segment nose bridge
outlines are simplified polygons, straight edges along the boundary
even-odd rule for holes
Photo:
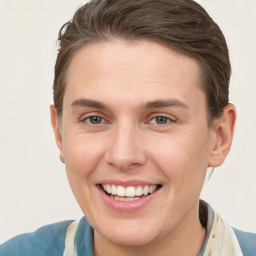
[[[146,161],[146,156],[143,148],[143,144],[141,140],[141,137],[138,130],[133,124],[127,122],[123,122],[118,124],[113,132],[111,141],[106,154],[106,158],[107,162],[113,165],[119,169],[126,169],[137,166],[141,165]]]

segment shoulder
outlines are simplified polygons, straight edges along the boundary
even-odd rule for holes
[[[19,235],[9,240],[0,246],[0,255],[3,256],[11,255],[14,256],[22,256],[24,255],[29,256],[35,255],[40,256],[53,255],[57,256],[63,254],[65,243],[66,230],[69,225],[72,221],[63,221],[60,222],[44,226],[40,228],[34,232]]]
[[[255,256],[256,254],[256,235],[255,233],[245,232],[235,228],[233,228],[234,231],[238,241],[241,249],[244,256]]]

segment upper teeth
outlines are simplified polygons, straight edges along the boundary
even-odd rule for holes
[[[109,194],[116,195],[122,197],[126,196],[127,197],[133,197],[137,196],[148,195],[149,193],[153,193],[157,188],[157,186],[155,185],[150,186],[148,185],[144,186],[140,186],[136,187],[132,186],[125,187],[118,185],[119,186],[107,184],[103,184],[102,186],[105,191]]]

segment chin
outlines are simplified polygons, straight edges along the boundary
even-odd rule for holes
[[[139,247],[144,246],[151,243],[153,241],[157,239],[159,232],[157,227],[151,226],[146,223],[140,225],[135,221],[129,220],[125,223],[121,224],[121,223],[118,225],[110,224],[107,229],[97,229],[98,233],[99,234],[107,240],[112,243],[119,246],[132,247]],[[159,224],[158,227],[160,226]]]
[[[109,237],[106,237],[107,240],[112,243],[119,246],[130,247],[141,247],[145,246],[153,241],[154,239],[153,235],[148,235],[142,232],[139,234],[130,233],[126,233],[120,234],[120,232],[117,234],[110,234]]]

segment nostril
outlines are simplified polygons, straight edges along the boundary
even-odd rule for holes
[[[125,153],[124,151],[122,152],[112,151],[111,153],[110,149],[105,155],[105,159],[108,164],[116,167],[117,169],[124,170],[140,167],[141,165],[145,164],[146,160],[146,156],[142,155],[144,154],[139,152],[137,153],[128,153],[130,152]]]
[[[119,124],[118,128],[113,136],[114,136],[111,140],[112,143],[110,144],[105,153],[105,159],[107,163],[114,166],[119,169],[124,169],[134,168],[144,164],[146,160],[146,156],[142,147],[142,143],[140,141],[140,137],[138,137],[134,130],[134,126],[126,123],[124,124]]]

